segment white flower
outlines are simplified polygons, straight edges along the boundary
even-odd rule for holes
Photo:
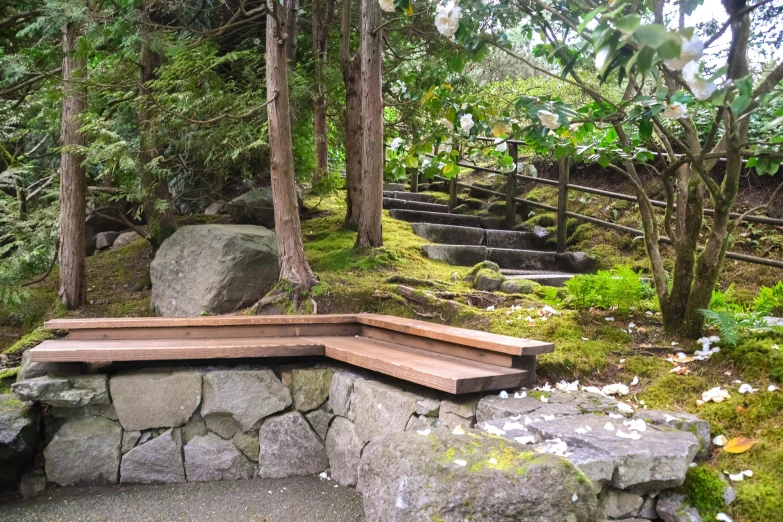
[[[679,102],[674,102],[666,107],[662,113],[662,117],[666,119],[679,119],[685,117],[687,114],[687,106]]]
[[[382,10],[388,12],[394,12],[396,8],[395,8],[393,0],[378,0],[378,2]]]
[[[403,143],[403,142],[402,138],[398,137],[396,137],[391,143],[390,147],[392,150],[396,150],[400,148]]]
[[[599,72],[603,70],[606,64],[608,58],[611,51],[610,47],[606,46],[597,51],[595,57],[595,67]]]
[[[453,37],[459,28],[459,20],[461,17],[461,8],[457,7],[450,8],[448,6],[440,9],[435,16],[434,22],[438,31],[443,35],[449,38]]]
[[[561,391],[569,392],[574,391],[574,392],[579,390],[579,381],[577,380],[570,383],[564,380],[563,380],[556,384],[556,388]]]
[[[629,430],[638,432],[642,432],[646,431],[646,422],[642,419],[634,419],[628,420],[623,422],[623,425],[628,426]]]
[[[507,149],[507,142],[502,138],[496,138],[494,141],[496,147],[495,147],[498,152],[505,152]]]
[[[634,411],[632,406],[626,403],[622,402],[618,402],[616,406],[618,410],[622,413],[633,413],[633,410]]]
[[[555,130],[561,126],[558,120],[558,115],[546,110],[538,110],[538,117],[542,124],[543,125],[551,130]]]
[[[664,64],[671,70],[679,70],[683,69],[685,65],[692,61],[700,59],[703,53],[704,47],[703,41],[694,33],[689,41],[684,36],[682,39],[681,52],[679,57],[664,60]]]
[[[778,391],[781,389],[777,386],[773,385],[769,385],[767,389],[769,393],[770,392]]]
[[[526,398],[526,392],[522,391],[524,392],[515,392],[514,394],[514,398],[520,399],[522,398]]]
[[[578,501],[579,496],[578,498],[577,492],[576,494],[575,492],[572,496],[572,502],[574,502]]]
[[[697,62],[691,61],[686,64],[682,70],[683,78],[696,99],[700,101],[704,101],[710,98],[717,88],[715,84],[706,80],[699,76],[699,66]]]
[[[475,124],[473,120],[473,115],[469,113],[467,114],[463,114],[460,118],[460,125],[462,129],[465,133],[469,133],[472,128],[473,128]]]
[[[710,401],[718,403],[731,398],[727,390],[723,390],[722,388],[718,386],[702,393],[702,401],[705,402],[710,402]]]
[[[450,131],[454,131],[454,126],[452,122],[445,118],[440,118],[439,122]]]

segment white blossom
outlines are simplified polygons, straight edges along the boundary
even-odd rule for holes
[[[467,114],[463,114],[460,118],[460,125],[462,129],[465,133],[469,133],[472,128],[474,127],[475,123],[473,120],[473,115],[469,113]]]
[[[538,110],[538,117],[543,125],[551,130],[555,130],[561,126],[558,120],[558,115],[546,110]]]
[[[393,139],[390,146],[392,150],[397,150],[402,146],[403,142],[402,138],[398,137],[397,137]]]
[[[597,51],[595,57],[595,67],[599,72],[603,70],[606,64],[608,58],[611,51],[610,47],[606,46]]]
[[[628,426],[629,430],[638,432],[642,432],[646,431],[646,422],[642,419],[633,419],[631,420],[627,420],[623,422],[623,425]]]
[[[718,403],[731,398],[727,390],[723,390],[720,386],[718,386],[702,393],[702,401],[705,402],[710,402],[710,401]]]
[[[725,435],[721,434],[713,438],[712,441],[713,445],[721,447],[725,445],[728,441],[728,439]]]
[[[679,102],[674,102],[667,106],[662,113],[662,117],[666,119],[679,119],[685,117],[687,114],[687,106]]]
[[[438,31],[448,38],[452,38],[459,28],[459,20],[461,17],[461,7],[451,7],[447,6],[440,9],[435,16],[434,22]]]
[[[614,383],[616,384],[607,385],[602,388],[602,392],[607,395],[628,395],[630,389],[626,385],[619,383]]]
[[[394,12],[396,8],[395,8],[393,0],[378,0],[380,6],[383,11],[390,12]]]
[[[505,152],[507,149],[507,142],[503,139],[505,138],[496,138],[494,141],[495,147],[498,152]]]
[[[703,41],[694,33],[689,41],[684,36],[682,39],[681,52],[679,57],[664,60],[664,64],[671,70],[682,70],[689,62],[700,59],[703,53],[704,47]]]
[[[426,436],[430,434],[432,430],[428,429],[423,429],[425,430],[417,430],[417,432],[419,435]]]
[[[754,388],[749,384],[745,383],[740,386],[738,392],[742,394],[748,393],[752,394],[758,391],[758,389]]]
[[[699,75],[699,66],[697,62],[691,61],[686,64],[682,70],[682,74],[685,81],[696,99],[700,101],[704,101],[710,98],[717,88],[715,84],[706,80]]]
[[[454,126],[452,122],[445,118],[443,118],[439,120],[440,123],[450,131],[454,131]]]
[[[635,376],[632,381],[631,384],[631,386],[635,386],[638,385],[639,381],[639,377],[637,376]]]

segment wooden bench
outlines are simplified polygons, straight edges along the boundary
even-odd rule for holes
[[[536,355],[553,351],[553,344],[383,315],[356,314],[352,315],[277,316],[218,316],[182,318],[55,319],[44,323],[47,329],[68,330],[67,338],[59,340],[47,340],[30,351],[33,362],[72,362],[143,361],[322,356],[450,393],[459,394],[533,385]]]

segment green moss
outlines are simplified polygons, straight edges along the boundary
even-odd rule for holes
[[[715,520],[715,514],[724,510],[725,506],[723,495],[728,484],[721,479],[719,473],[715,470],[707,465],[702,465],[688,469],[685,481],[681,489],[687,496],[688,503],[697,509],[706,522],[711,522]]]
[[[10,393],[11,389],[10,387],[12,383],[16,381],[16,379],[19,369],[18,367],[14,368],[11,368],[0,370],[0,395]]]
[[[607,341],[622,344],[630,343],[633,339],[632,335],[623,330],[618,326],[612,326],[606,325],[597,329],[595,334],[596,338]],[[628,326],[626,324],[622,327]]]
[[[450,462],[454,460],[456,456],[456,448],[452,447],[451,447],[446,450],[446,451],[444,455],[445,461]]]
[[[716,361],[730,362],[735,369],[742,372],[746,379],[757,380],[768,375],[773,379],[779,382],[783,381],[783,351],[772,349],[773,345],[783,346],[783,331],[776,329],[772,331],[750,334],[743,337],[736,347],[722,346],[720,351],[715,358]]]
[[[671,364],[660,358],[645,356],[630,356],[625,360],[624,367],[627,373],[644,378],[655,378],[667,374],[672,367]]]
[[[694,408],[696,398],[700,396],[702,392],[710,388],[706,378],[692,374],[688,375],[680,375],[668,373],[661,376],[650,385],[640,396],[650,408],[665,409]]]
[[[597,371],[603,370],[609,363],[610,354],[619,348],[609,342],[592,340],[584,341],[580,339],[555,342],[555,352],[537,356],[538,372],[552,383],[563,379],[572,380],[582,378],[586,376],[591,376]]]
[[[3,353],[7,355],[14,354],[21,354],[26,350],[35,346],[46,340],[54,338],[56,334],[51,330],[46,330],[39,328],[24,336],[4,351]]]

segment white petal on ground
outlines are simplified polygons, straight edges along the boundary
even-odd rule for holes
[[[465,433],[465,432],[461,425],[458,425],[452,432],[452,434],[457,435],[464,435]]]
[[[781,389],[777,386],[773,385],[769,385],[767,389],[768,393],[769,392],[779,391]]]
[[[518,422],[508,422],[508,421],[504,424],[503,429],[505,431],[522,430],[526,429],[524,425]]]
[[[721,447],[725,445],[728,441],[728,439],[725,435],[721,434],[713,438],[712,441],[713,445]]]
[[[585,433],[586,435],[587,431],[585,428],[577,428],[575,431],[575,433],[584,435]]]
[[[611,422],[607,422],[604,426],[604,429],[609,431],[613,431],[615,430],[614,426]]]
[[[716,521],[721,522],[733,522],[733,520],[725,513],[721,512],[716,515]]]
[[[543,420],[546,421],[554,420],[555,419],[555,415],[548,415],[542,414]]]
[[[540,398],[540,401],[543,403],[548,403],[549,401],[549,399],[545,396],[542,395]]]
[[[607,395],[628,395],[629,391],[628,387],[626,385],[619,383],[614,383],[616,384],[607,385],[602,388],[602,392]]]
[[[515,392],[514,394],[514,398],[520,399],[522,398],[526,398],[527,395],[525,391],[521,392]]]
[[[673,421],[678,421],[680,420],[676,417],[668,414],[665,414],[665,423],[669,423]]]
[[[634,410],[632,406],[626,403],[622,402],[618,402],[616,406],[618,410],[622,413],[633,413]]]
[[[623,438],[635,440],[640,440],[641,436],[638,432],[634,431],[629,432],[631,433],[626,433],[621,430],[617,430],[616,434],[617,434],[618,437]]]
[[[572,496],[572,502],[574,502],[578,501],[579,496],[578,498],[577,492],[576,494],[575,492]]]
[[[453,462],[458,465],[462,467],[465,467],[467,464],[468,463],[464,460],[459,459],[455,459]]]
[[[519,443],[524,444],[531,444],[535,443],[536,439],[537,438],[533,435],[529,436],[523,436],[515,437],[514,440]]]
[[[718,386],[702,393],[702,401],[705,402],[710,402],[710,401],[718,403],[731,398],[727,390],[723,390],[720,386]]]
[[[631,384],[631,386],[635,386],[638,385],[639,381],[639,377],[637,376],[635,376],[632,381]]]
[[[428,429],[423,429],[425,430],[417,430],[417,432],[419,435],[426,436],[430,434],[432,430]]]
[[[749,384],[745,383],[740,386],[738,392],[742,394],[748,393],[752,394],[759,390],[754,388]]]
[[[628,429],[633,431],[642,432],[646,431],[646,422],[642,419],[633,419],[631,420],[627,420],[623,422],[623,425],[628,427]]]
[[[502,399],[506,399],[509,397],[508,393],[504,390],[499,393],[499,397]]]
[[[498,461],[497,459],[493,457],[494,458],[490,458],[488,461],[490,464],[495,465],[499,462]]]
[[[487,425],[487,427],[483,430],[492,435],[501,436],[505,435],[505,431],[492,425]]]

